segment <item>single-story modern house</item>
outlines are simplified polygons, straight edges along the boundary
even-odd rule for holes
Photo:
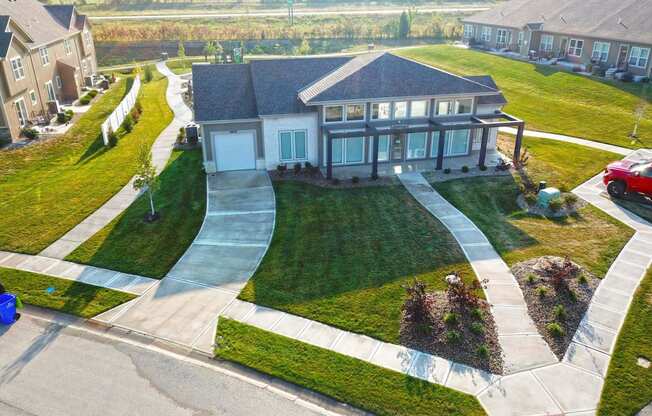
[[[637,76],[649,76],[652,69],[650,62],[652,43],[652,0],[511,0],[500,3],[491,9],[464,19],[464,37],[467,42],[497,49],[509,49],[525,56],[533,53],[550,58],[563,58],[578,64],[596,64],[606,68],[615,68],[628,71]]]
[[[322,57],[254,60],[246,64],[194,64],[192,68],[194,112],[195,121],[200,125],[206,172],[253,169],[272,170],[285,163],[291,170],[293,164],[308,162],[323,169],[330,179],[334,171],[345,172],[340,167],[357,166],[366,176],[383,174],[400,165],[408,169],[446,169],[446,162],[458,158],[466,158],[470,166],[497,164],[496,137],[498,126],[519,127],[517,153],[520,147],[524,122],[502,112],[506,100],[490,76],[463,77],[405,58],[388,53],[373,53],[351,57]]]

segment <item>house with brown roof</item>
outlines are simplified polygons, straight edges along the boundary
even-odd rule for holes
[[[0,137],[16,140],[20,135],[23,128],[54,117],[59,110],[59,104],[73,102],[80,96],[83,87],[91,84],[97,69],[94,45],[90,25],[86,16],[79,14],[73,5],[45,5],[36,0],[0,1],[0,109]]]
[[[650,76],[652,66],[650,62],[652,43],[652,0],[512,0],[499,4],[489,10],[478,13],[463,20],[464,26],[464,38],[468,43],[499,50],[511,50],[523,56],[534,55],[549,58],[559,58],[581,65],[594,64],[606,69],[611,68],[629,72],[637,76]]]

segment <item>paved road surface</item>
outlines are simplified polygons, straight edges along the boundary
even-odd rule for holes
[[[175,354],[151,349],[115,338],[61,326],[24,316],[14,327],[0,327],[0,415],[76,416],[145,415],[167,416],[186,415],[198,416],[221,415],[267,415],[312,416],[320,414],[270,390],[216,370],[209,364],[190,359],[181,359]]]
[[[284,9],[269,11],[222,13],[216,13],[206,12],[169,14],[165,13],[157,14],[90,16],[90,19],[95,21],[108,20],[149,20],[172,19],[189,19],[204,18],[225,19],[237,17],[286,17],[288,12]],[[383,8],[381,9],[343,10],[295,10],[294,15],[299,16],[355,15],[400,15],[406,8]],[[473,13],[486,10],[489,7],[424,7],[417,10],[422,13],[455,13],[466,12]]]

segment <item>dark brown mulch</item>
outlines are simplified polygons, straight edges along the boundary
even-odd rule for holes
[[[594,292],[599,284],[600,279],[585,269],[573,262],[578,271],[570,278],[565,280],[566,284],[558,289],[551,283],[547,265],[551,262],[564,262],[563,257],[545,256],[515,264],[511,269],[523,292],[529,314],[532,318],[539,332],[544,338],[558,358],[562,359],[587,309]],[[564,329],[565,333],[561,336],[553,336],[546,325],[556,322]],[[554,310],[557,305],[562,305],[566,313],[565,319],[556,319]],[[543,297],[537,292],[540,287],[546,287],[546,293]],[[528,277],[531,273],[536,277],[532,283],[528,282]],[[587,282],[581,283],[580,278],[583,274]]]
[[[326,179],[321,172],[311,174],[304,170],[301,171],[296,175],[289,166],[289,170],[281,174],[277,171],[270,171],[270,176],[273,181],[295,181],[314,185],[325,188],[333,188],[335,189],[350,188],[395,185],[399,183],[397,177],[380,177],[376,180],[360,177],[356,183],[352,179],[332,180]]]
[[[414,349],[429,353],[460,363],[491,372],[495,374],[502,374],[503,370],[502,350],[499,343],[494,321],[488,303],[480,299],[480,308],[482,312],[482,319],[478,320],[469,309],[451,306],[445,292],[435,292],[428,295],[433,297],[434,306],[432,312],[430,328],[424,330],[403,318],[401,323],[400,336],[401,344]],[[447,325],[444,321],[444,316],[449,312],[456,312],[458,319],[456,325]],[[452,330],[457,331],[461,334],[460,342],[451,342],[447,341],[447,333]],[[471,331],[471,323],[482,322],[485,332],[479,335]],[[488,357],[482,357],[477,353],[478,347],[484,344],[489,352]]]

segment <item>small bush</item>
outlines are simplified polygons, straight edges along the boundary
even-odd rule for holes
[[[140,99],[137,99],[134,105],[134,109],[139,113],[142,113],[143,109],[142,104],[140,101]]]
[[[21,130],[21,135],[26,138],[33,140],[37,139],[39,137],[39,133],[36,129],[27,127]]]
[[[184,142],[185,138],[185,128],[183,127],[181,127],[177,135],[176,142],[177,144],[181,144]]]
[[[537,295],[542,298],[546,296],[548,291],[548,290],[546,287],[542,286],[540,287],[538,287],[536,291]]]
[[[470,169],[469,168],[468,166],[464,165],[463,167],[462,165],[461,172],[464,173],[468,173]]]
[[[108,135],[108,145],[111,147],[115,147],[118,143],[118,136],[116,132],[112,131],[110,131]]]
[[[134,108],[133,108],[130,113],[131,116],[135,124],[137,124],[140,119],[141,115],[141,113],[136,110],[138,109]]]
[[[559,189],[561,193],[566,193],[570,192],[570,191],[567,184],[563,183],[565,184],[561,184],[561,186],[559,186]]]
[[[92,98],[96,97],[98,93],[98,91],[96,90],[91,90],[86,94]]]
[[[90,103],[91,99],[92,98],[87,95],[85,95],[79,99],[79,104],[82,105],[87,105]]]
[[[449,312],[444,315],[443,320],[445,324],[449,326],[453,326],[457,324],[458,322],[458,317],[456,313],[452,312]]]
[[[528,192],[524,194],[524,198],[526,202],[529,206],[535,205],[536,204],[538,199],[537,195],[531,192]]]
[[[560,324],[556,322],[553,322],[546,325],[546,329],[549,331],[552,336],[557,337],[561,337],[565,334],[565,330],[564,329]]]
[[[71,120],[73,116],[73,112],[70,110],[66,110],[68,111],[57,113],[57,122],[61,124],[67,123]]]
[[[484,165],[480,165],[479,168],[480,171],[486,171],[488,169],[486,165],[482,164]]]
[[[555,198],[549,201],[549,207],[552,212],[559,212],[562,208],[564,204],[561,198]]]
[[[299,175],[301,172],[302,168],[302,164],[299,162],[298,162],[293,165],[293,171],[295,175]]]
[[[451,173],[451,169],[449,168],[445,168],[443,171],[444,174],[449,174]]]
[[[144,81],[148,83],[153,80],[153,70],[151,65],[146,65],[144,69]]]
[[[312,162],[306,161],[304,164],[305,169],[309,171],[312,169],[313,165],[310,163]]]
[[[484,343],[477,348],[476,352],[480,358],[486,359],[489,355],[489,351],[487,346]]]
[[[122,125],[122,126],[126,133],[130,133],[133,129],[135,123],[133,117],[129,114],[127,114],[124,119]]]
[[[473,318],[477,320],[482,321],[484,320],[484,314],[481,308],[474,308],[471,310],[471,314]]]
[[[563,305],[559,304],[554,307],[553,312],[554,315],[556,320],[561,321],[565,321],[567,317],[567,313]]]
[[[588,282],[588,280],[585,274],[583,273],[579,276],[578,280],[580,284],[587,284]]]
[[[473,334],[479,335],[484,334],[485,330],[485,329],[482,323],[480,322],[473,322],[470,326],[469,328]]]
[[[575,292],[573,290],[569,289],[568,292],[567,291],[569,297],[572,302],[577,302],[577,296]]]
[[[280,176],[283,176],[287,170],[287,165],[283,164],[279,164],[277,167],[277,171]]]
[[[563,203],[568,207],[572,207],[578,202],[578,198],[575,194],[569,193],[568,193],[563,196]]]
[[[337,178],[333,178],[332,180],[332,184],[336,186],[340,185],[340,179]]]
[[[459,343],[461,341],[462,337],[461,333],[455,330],[450,330],[446,332],[446,339],[448,343],[455,344]]]
[[[358,184],[360,182],[360,178],[357,176],[353,176],[351,179],[352,183],[354,184]]]
[[[529,273],[526,277],[526,281],[530,284],[532,284],[536,282],[536,275],[532,273]]]

